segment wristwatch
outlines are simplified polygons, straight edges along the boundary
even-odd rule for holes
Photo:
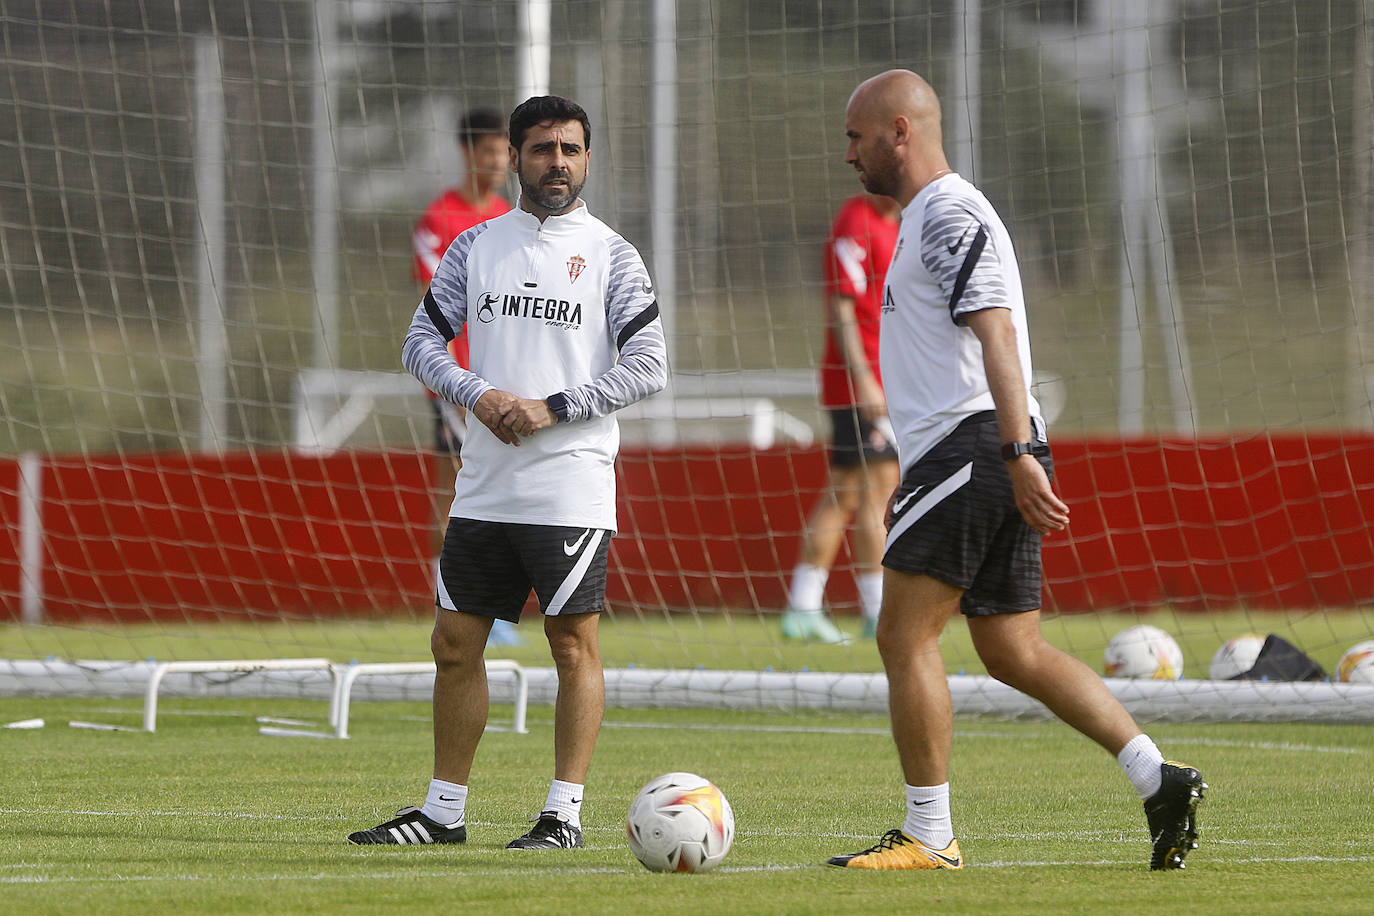
[[[1032,443],[1028,442],[1008,442],[1001,445],[1001,456],[1004,461],[1013,461],[1023,455],[1033,454],[1034,448]]]
[[[567,422],[569,414],[569,406],[567,402],[566,395],[562,392],[558,392],[544,399],[547,406],[554,415],[558,422]]]

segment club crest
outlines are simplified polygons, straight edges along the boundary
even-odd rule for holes
[[[585,269],[586,265],[585,259],[579,255],[575,255],[568,259],[567,263],[570,282],[575,282]]]

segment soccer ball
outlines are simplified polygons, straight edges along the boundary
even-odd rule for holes
[[[1213,656],[1209,668],[1209,678],[1213,680],[1228,680],[1245,673],[1254,667],[1265,642],[1265,637],[1257,634],[1245,634],[1229,640],[1222,645]]]
[[[658,872],[701,872],[710,870],[721,862],[731,847],[735,828],[732,809],[722,792],[708,780],[687,772],[673,772],[652,780],[640,790],[631,804],[627,818],[628,843],[632,852],[648,869]]]
[[[1349,649],[1338,661],[1336,681],[1344,683],[1374,684],[1374,640],[1359,643]]]
[[[1145,625],[1139,625],[1123,630],[1111,639],[1106,648],[1104,658],[1106,675],[1112,677],[1166,679],[1180,679],[1183,672],[1183,660],[1180,648],[1175,640],[1166,632],[1156,627]]]

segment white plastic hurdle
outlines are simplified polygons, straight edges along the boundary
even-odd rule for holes
[[[434,662],[412,662],[408,663],[360,663],[336,667],[334,698],[331,703],[331,722],[336,728],[335,736],[340,739],[347,739],[351,692],[354,684],[359,677],[383,675],[430,674],[435,672]],[[516,677],[512,731],[521,734],[527,734],[526,719],[528,700],[528,683],[525,671],[518,663],[510,660],[487,660],[485,664],[488,674],[495,672],[510,672]]]
[[[324,670],[328,672],[332,682],[330,717],[331,726],[337,722],[338,666],[325,658],[297,658],[289,659],[202,661],[180,661],[159,663],[153,668],[145,688],[143,727],[144,732],[156,732],[158,691],[165,676],[170,673],[210,673],[214,672],[247,673],[272,670]]]

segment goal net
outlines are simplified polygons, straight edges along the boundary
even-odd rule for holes
[[[826,497],[828,427],[816,388],[827,323],[821,253],[838,207],[861,188],[844,159],[843,107],[858,81],[893,66],[922,72],[941,96],[949,157],[996,205],[1014,237],[1028,296],[1036,390],[1048,414],[1060,491],[1073,510],[1070,530],[1045,541],[1047,638],[1101,671],[1111,637],[1138,624],[1164,629],[1181,649],[1181,679],[1109,681],[1140,717],[1374,719],[1374,686],[1335,682],[1338,659],[1374,634],[1374,295],[1371,285],[1371,4],[1357,1],[871,0],[849,3],[586,0],[463,4],[435,2],[8,0],[0,10],[0,257],[0,516],[0,692],[140,693],[158,663],[292,658],[373,664],[426,661],[447,457],[435,454],[433,405],[399,365],[400,341],[421,293],[412,277],[412,226],[428,201],[463,180],[455,123],[470,106],[511,107],[545,90],[578,99],[593,121],[588,205],[643,252],[659,291],[674,372],[667,392],[623,412],[618,521],[602,635],[611,702],[885,710],[881,660],[861,626],[853,559],[844,547],[825,588],[827,612],[849,639],[839,644],[787,640],[779,624],[810,511]],[[1213,653],[1244,634],[1283,638],[1328,675],[1303,682],[1213,679]],[[1038,709],[986,677],[962,622],[953,620],[942,644],[959,711],[1035,716]],[[323,694],[324,672],[169,672],[163,691]],[[520,644],[488,651],[527,667],[530,703],[551,695],[546,645],[527,619]],[[422,674],[360,681],[358,696],[427,696]]]

